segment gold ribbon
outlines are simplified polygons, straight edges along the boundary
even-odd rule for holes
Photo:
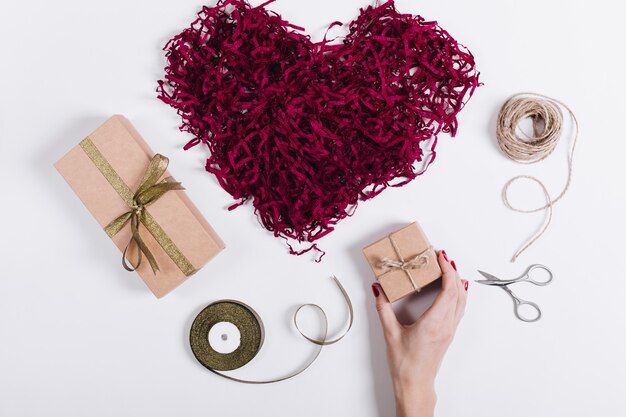
[[[93,143],[89,137],[80,142],[80,146],[111,185],[128,206],[130,210],[122,214],[108,224],[105,228],[106,233],[111,237],[115,235],[130,221],[132,236],[122,255],[122,266],[129,271],[133,271],[139,267],[142,261],[143,255],[147,258],[154,273],[159,272],[159,267],[153,255],[141,237],[139,231],[139,225],[143,224],[171,259],[186,276],[193,274],[196,270],[190,262],[167,235],[146,209],[146,207],[163,196],[167,191],[184,189],[180,183],[174,181],[172,177],[166,178],[159,182],[159,180],[166,170],[169,162],[168,158],[158,153],[152,158],[137,190],[134,194]],[[129,266],[126,257],[129,247],[134,244],[138,247],[137,259],[134,267]]]
[[[400,251],[391,233],[388,237],[395,252],[399,260],[395,260],[385,257],[380,260],[378,267],[384,269],[383,275],[394,270],[401,270],[405,272],[411,283],[415,291],[418,292],[422,289],[416,284],[410,270],[419,269],[428,265],[429,259],[425,254],[433,247],[429,247],[408,260],[405,260]]]
[[[192,351],[197,360],[210,371],[224,378],[237,382],[249,384],[268,384],[283,381],[299,375],[309,368],[316,360],[321,352],[322,347],[336,343],[344,337],[351,329],[353,322],[353,307],[349,296],[339,280],[333,276],[333,280],[341,292],[347,305],[349,314],[347,328],[338,336],[332,339],[327,339],[328,319],[323,309],[317,304],[303,304],[295,312],[293,316],[293,323],[300,335],[310,342],[318,346],[314,354],[302,367],[284,376],[267,380],[248,380],[225,374],[221,371],[228,371],[240,368],[250,362],[259,353],[265,338],[264,326],[260,317],[252,308],[241,302],[233,300],[223,300],[210,304],[197,315],[192,324],[190,331],[190,343]],[[233,352],[225,354],[215,351],[209,341],[209,333],[212,327],[218,322],[228,322],[234,324],[240,332],[240,345]],[[323,319],[323,334],[321,339],[309,337],[302,331],[298,324],[298,314],[304,307],[312,307],[319,311]]]

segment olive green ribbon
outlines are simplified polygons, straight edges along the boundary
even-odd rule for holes
[[[158,263],[139,233],[140,223],[146,228],[183,273],[188,276],[195,272],[195,268],[176,246],[145,208],[156,201],[169,191],[174,190],[185,190],[180,182],[175,182],[171,176],[159,181],[159,180],[166,171],[169,161],[164,155],[156,154],[150,161],[138,189],[133,193],[93,143],[89,137],[80,142],[81,147],[107,180],[126,203],[130,209],[109,223],[105,228],[106,233],[111,237],[115,235],[130,222],[132,237],[123,252],[122,259],[122,266],[129,271],[133,271],[140,267],[144,254],[148,261],[155,275],[159,269]],[[133,244],[138,248],[136,261],[133,267],[128,265],[126,258],[128,250]]]
[[[267,380],[248,380],[225,374],[223,371],[229,371],[237,369],[249,363],[259,353],[265,338],[264,324],[258,314],[250,307],[240,301],[232,300],[221,300],[210,304],[197,315],[192,324],[190,331],[190,343],[192,352],[198,361],[210,371],[222,377],[236,382],[250,384],[268,384],[283,381],[299,375],[308,369],[317,359],[323,347],[339,342],[350,330],[353,324],[353,306],[349,296],[337,277],[333,276],[333,280],[341,292],[348,307],[348,321],[347,326],[341,334],[328,340],[328,321],[326,313],[319,305],[310,303],[299,305],[293,316],[294,326],[301,336],[318,347],[313,355],[302,367],[284,376]],[[216,351],[211,345],[209,338],[209,333],[214,325],[220,322],[226,322],[234,325],[238,328],[240,335],[240,344],[234,351],[226,354]],[[298,323],[298,315],[305,307],[312,307],[319,311],[323,319],[323,337],[319,339],[308,336],[302,331]]]

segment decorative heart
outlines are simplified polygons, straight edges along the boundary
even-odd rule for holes
[[[300,254],[317,247],[313,242],[331,232],[338,221],[352,214],[358,203],[376,196],[387,187],[404,185],[422,173],[434,159],[438,132],[456,134],[456,116],[480,82],[472,54],[433,21],[397,12],[393,0],[361,10],[358,18],[349,24],[349,32],[341,42],[328,41],[312,42],[302,28],[292,25],[264,7],[275,0],[253,7],[243,0],[220,0],[215,7],[204,7],[192,25],[170,40],[165,47],[168,62],[165,78],[158,83],[159,98],[176,109],[183,120],[181,128],[195,137],[184,146],[185,150],[202,143],[212,152],[206,163],[206,170],[214,174],[222,187],[238,201],[230,210],[250,199],[262,226],[288,241],[291,254]],[[311,242],[308,248],[297,252],[289,242]],[[422,162],[423,169],[416,168],[416,162]]]

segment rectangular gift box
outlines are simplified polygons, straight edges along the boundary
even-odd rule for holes
[[[441,273],[436,254],[418,223],[414,222],[395,232],[364,248],[363,252],[374,273],[390,302],[395,301],[416,291],[441,277]]]
[[[132,193],[136,192],[154,154],[128,120],[122,116],[114,115],[78,145],[72,149],[54,165],[103,229],[119,216],[131,210],[127,191],[126,199],[122,196],[124,187]],[[144,208],[146,212],[138,228],[139,234],[158,264],[159,270],[155,273],[145,256],[136,271],[157,298],[166,295],[203,266],[224,248],[224,244],[183,190],[171,190]],[[123,253],[132,237],[130,221],[110,238]],[[126,257],[133,266],[138,253],[135,245],[131,245]],[[162,178],[171,176],[166,170]],[[146,226],[149,222],[150,230]]]

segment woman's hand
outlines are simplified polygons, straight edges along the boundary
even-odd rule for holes
[[[392,379],[397,408],[397,417],[424,417],[433,415],[436,399],[434,388],[434,381],[446,351],[452,341],[458,325],[463,315],[466,303],[468,282],[459,278],[454,261],[448,261],[445,251],[439,251],[437,258],[442,271],[442,289],[429,309],[412,325],[402,325],[398,321],[390,303],[378,283],[371,285],[376,299],[376,305],[382,326],[387,348],[387,357]]]

